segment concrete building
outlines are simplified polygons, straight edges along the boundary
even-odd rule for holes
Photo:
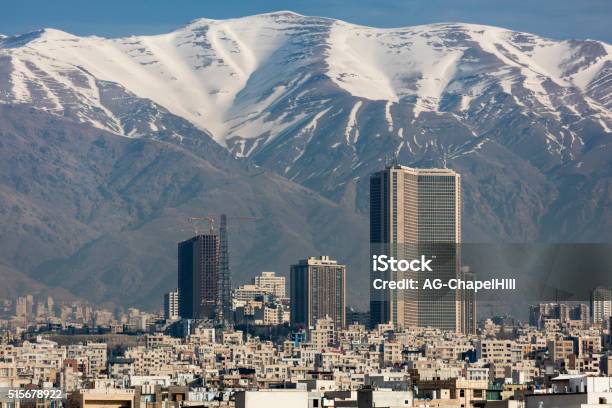
[[[609,406],[612,404],[612,378],[608,377],[589,377],[583,374],[578,375],[561,375],[552,379],[552,388],[551,392],[525,395],[525,408],[554,407],[564,408],[574,407],[583,408]]]
[[[461,243],[461,179],[459,174],[449,169],[417,169],[394,164],[370,176],[370,242],[372,255],[385,254],[400,259],[412,260],[424,255],[433,260],[433,272],[372,272],[371,279],[395,280],[413,278],[421,282],[427,277],[446,280],[457,277],[460,270],[460,255],[457,244]],[[371,285],[370,294],[371,326],[392,321],[397,328],[420,327],[432,327],[454,331],[461,331],[461,311],[456,292],[451,290],[434,291],[430,290],[410,291],[374,289]]]
[[[314,329],[310,330],[310,340],[313,346],[318,350],[322,349],[326,347],[332,346],[336,343],[337,339],[337,335],[335,322],[331,318],[327,317],[318,319]]]
[[[290,297],[291,307],[291,324],[307,327],[314,326],[319,319],[328,317],[332,319],[337,329],[346,326],[346,266],[338,263],[327,256],[311,257],[291,266],[291,293]]]
[[[304,408],[308,408],[308,392],[304,390],[262,390],[258,391],[238,391],[235,396],[236,408],[265,408],[273,406]]]
[[[113,408],[135,408],[135,390],[131,389],[100,388],[98,389],[82,389],[72,395],[72,401],[75,406],[79,408],[98,408],[102,407]]]
[[[602,324],[606,322],[612,315],[612,288],[602,287],[596,287],[591,293],[591,312],[592,322],[596,324]]]
[[[585,304],[549,303],[542,303],[535,305],[531,305],[529,309],[529,324],[540,329],[560,324],[565,325],[573,325],[582,328],[588,327],[590,319],[589,305]]]
[[[259,276],[254,277],[253,283],[259,288],[265,292],[270,294],[280,299],[285,298],[286,296],[286,282],[284,276],[276,276],[275,272],[263,272]]]
[[[167,320],[175,320],[179,318],[179,297],[178,288],[176,290],[169,292],[164,295],[164,318]]]
[[[26,297],[18,297],[15,303],[15,316],[20,317],[26,317],[27,315],[27,304]]]
[[[460,315],[460,332],[466,334],[476,334],[477,328],[476,299],[475,291],[465,290],[458,290],[458,305],[460,308],[459,317]],[[465,281],[471,281],[475,280],[475,274],[471,271],[469,266],[462,266],[459,278]]]
[[[262,299],[268,294],[258,286],[254,284],[244,284],[233,290],[233,301],[244,302],[258,299]]]
[[[219,236],[213,234],[200,234],[178,244],[178,281],[179,303],[179,314],[181,318],[196,319],[216,319],[218,312],[219,298],[220,246]]]
[[[400,408],[413,406],[413,395],[412,391],[394,391],[386,389],[376,390],[364,388],[359,390],[357,393],[357,407],[360,408],[387,407]]]

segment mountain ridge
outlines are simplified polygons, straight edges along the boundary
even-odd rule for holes
[[[234,284],[247,282],[257,271],[270,269],[287,275],[289,265],[306,256],[313,256],[331,250],[351,267],[356,285],[348,289],[353,292],[365,284],[365,275],[360,274],[358,254],[365,249],[366,242],[347,243],[339,238],[338,233],[349,233],[353,236],[365,236],[366,223],[364,215],[352,213],[311,191],[264,169],[244,165],[229,155],[216,154],[206,159],[187,148],[161,140],[119,138],[107,132],[28,108],[0,106],[0,200],[2,204],[0,238],[0,266],[6,264],[9,268],[0,268],[0,275],[8,283],[17,282],[5,290],[11,293],[70,293],[98,304],[118,304],[155,308],[160,304],[162,293],[176,288],[176,243],[192,235],[194,226],[188,222],[188,217],[206,214],[252,215],[258,217],[257,222],[230,226],[232,280]]]
[[[280,12],[226,20],[198,19],[167,34],[112,39],[81,37],[50,31],[47,39],[34,39],[26,46],[0,49],[0,102],[32,106],[127,137],[162,138],[181,145],[186,124],[163,123],[170,114],[189,122],[229,151],[361,212],[367,211],[367,175],[392,160],[415,166],[458,166],[469,181],[482,178],[469,172],[473,162],[483,161],[482,153],[493,143],[506,151],[494,165],[503,169],[522,162],[537,169],[543,190],[553,190],[545,199],[553,208],[564,208],[572,203],[557,203],[566,182],[554,173],[573,166],[579,175],[590,165],[581,159],[588,156],[591,149],[608,148],[612,124],[612,59],[609,45],[598,41],[554,40],[486,25],[443,23],[400,28],[372,28],[330,19]],[[479,239],[527,240],[584,239],[609,235],[582,231],[572,237],[548,227],[512,226],[506,214],[498,214],[496,225],[488,227],[474,218]],[[481,194],[481,205],[491,206],[499,198]],[[543,210],[536,218],[556,218]],[[460,162],[468,156],[470,163],[464,171]],[[488,208],[487,212],[498,213],[502,208]]]
[[[118,38],[80,37],[56,31],[0,39],[0,150],[7,165],[0,167],[0,195],[9,209],[22,206],[28,219],[5,215],[4,253],[0,255],[0,264],[52,287],[66,280],[80,286],[96,301],[119,302],[127,298],[148,306],[173,284],[175,250],[177,221],[203,212],[265,215],[273,222],[252,227],[235,244],[241,260],[236,269],[236,282],[244,282],[261,269],[284,271],[291,262],[308,255],[327,254],[347,263],[355,275],[349,288],[356,296],[366,290],[359,257],[367,253],[368,176],[392,161],[415,167],[451,167],[463,176],[463,237],[470,242],[612,242],[612,132],[612,65],[610,45],[598,41],[554,40],[490,26],[449,23],[399,28],[376,29],[328,19],[281,12],[228,20],[197,20],[167,34]],[[33,240],[39,248],[35,257],[7,238],[11,234],[19,244]],[[44,161],[49,151],[73,173]],[[150,282],[138,283],[150,272]],[[33,231],[45,237],[40,243]],[[56,233],[62,244],[52,242]]]
[[[278,51],[293,37],[317,36],[315,47],[328,47],[327,53],[336,52],[340,54],[342,50],[328,50],[343,41],[331,38],[335,33],[356,31],[351,36],[385,36],[415,38],[442,30],[452,30],[456,35],[468,33],[471,40],[475,40],[475,33],[482,32],[484,37],[493,33],[518,36],[544,41],[548,44],[570,44],[573,40],[557,41],[540,38],[531,34],[512,31],[491,26],[462,23],[440,23],[409,27],[380,29],[357,25],[334,19],[302,16],[295,13],[279,12],[225,20],[199,19],[168,33],[151,36],[135,36],[113,39],[107,39],[95,36],[81,37],[53,29],[44,30],[29,40],[34,48],[38,41],[42,41],[45,49],[36,50],[41,56],[52,55],[46,48],[55,47],[52,51],[62,52],[61,45],[48,44],[53,41],[66,42],[84,42],[84,48],[99,47],[98,53],[109,52],[114,56],[126,54],[121,61],[125,66],[131,59],[141,64],[162,64],[161,70],[166,69],[172,71],[172,64],[166,59],[154,57],[156,51],[161,52],[166,43],[176,40],[175,48],[185,48],[185,44],[189,39],[193,40],[181,58],[213,59],[205,63],[214,64],[215,57],[220,65],[215,72],[223,79],[223,75],[238,77],[243,76],[237,83],[232,83],[232,78],[227,79],[226,89],[220,88],[219,92],[229,93],[227,98],[213,96],[211,100],[231,105],[232,101],[221,101],[233,98],[248,85],[245,78],[249,78],[257,69],[262,60],[269,56],[265,53]],[[140,97],[151,99],[172,112],[189,120],[199,126],[202,130],[212,130],[213,135],[218,142],[224,144],[225,133],[237,132],[223,127],[231,126],[231,112],[227,112],[228,107],[210,107],[211,101],[203,109],[190,113],[188,108],[170,105],[160,96],[148,91],[137,81],[132,83],[117,76],[118,72],[97,72],[95,78],[115,81]],[[326,75],[338,86],[347,90],[354,96],[374,100],[387,100],[398,102],[395,92],[388,90],[387,94],[379,95],[363,95],[368,93],[348,84],[346,77],[359,77],[359,73],[350,72],[350,66],[333,67],[333,55],[326,55],[325,49],[320,55],[321,63],[328,64],[328,69],[320,71]],[[268,40],[275,40],[254,63],[253,59],[253,45],[244,43],[245,33]],[[74,57],[73,53],[62,57],[69,62],[67,66],[80,67],[94,73],[97,69],[87,64],[87,58]],[[426,98],[441,99],[434,94],[440,90],[430,89],[416,101],[417,115],[428,103]],[[601,46],[608,55],[604,60],[609,61],[609,45],[599,41],[588,41],[586,43]],[[186,81],[193,78],[184,73],[185,67],[178,67],[177,72],[183,72],[186,77],[182,79],[172,73],[168,78]],[[363,72],[360,79],[377,84],[377,78],[368,77],[368,72]],[[205,96],[196,94],[194,102],[201,104],[207,104]],[[119,134],[130,135],[110,125],[106,129]],[[507,57],[492,48],[486,50],[503,59]],[[134,73],[124,72],[128,76],[136,78],[138,73],[149,72],[145,69]],[[241,51],[245,56],[242,60],[234,58],[229,54],[240,55]],[[380,43],[366,49],[381,49],[386,52]],[[147,79],[164,78],[163,72],[158,72],[158,76],[151,76]],[[549,70],[535,74],[544,74],[556,80]],[[211,115],[215,125],[210,125],[211,117],[201,118],[197,116]],[[198,66],[194,65],[190,68],[188,59],[186,68],[198,70]],[[198,46],[209,51],[197,53]],[[440,81],[439,75],[433,75],[433,81]],[[511,61],[515,66],[524,63],[521,61]],[[89,118],[93,126],[100,126],[93,119]],[[166,57],[173,56],[171,52],[165,49]],[[226,113],[210,113],[219,109]],[[426,47],[421,52],[432,53]],[[189,91],[184,96],[189,103]],[[396,47],[391,41],[387,46]],[[68,49],[73,44],[64,44]],[[206,87],[210,88],[211,84],[205,82]],[[22,74],[27,76],[27,68]],[[257,136],[247,135],[249,139]],[[42,67],[44,61],[39,61]]]

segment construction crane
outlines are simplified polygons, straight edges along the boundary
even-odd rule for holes
[[[186,220],[194,224],[194,232],[196,235],[199,234],[199,231],[196,224],[201,221],[207,221],[209,226],[209,229],[210,233],[214,233],[215,229],[215,217],[211,215],[207,215],[203,216],[196,216],[190,217]]]
[[[228,216],[225,214],[219,214],[220,225],[219,229],[220,251],[220,263],[219,286],[219,292],[218,313],[217,320],[222,321],[227,323],[231,321],[231,284],[230,271],[229,252],[228,219],[243,221],[252,221],[260,219],[256,217],[242,216]]]
[[[217,314],[216,318],[217,322],[225,324],[229,323],[231,319],[231,291],[228,230],[228,220],[243,221],[255,221],[260,219],[259,217],[245,216],[228,216],[225,214],[207,214],[209,215],[195,216],[190,217],[186,220],[194,224],[194,231],[196,235],[199,233],[197,229],[197,223],[203,221],[208,222],[210,234],[218,235],[219,239],[219,271],[217,309]],[[215,230],[215,224],[218,219],[219,227],[218,231]]]
[[[209,228],[210,233],[215,233],[215,226],[218,218],[221,224],[225,224],[225,228],[229,227],[228,226],[228,220],[245,221],[256,221],[261,219],[260,217],[246,216],[228,216],[224,214],[209,214],[211,215],[196,216],[188,217],[187,221],[193,223],[194,223],[194,231],[197,235],[199,232],[195,224],[199,222],[204,221],[208,222]]]

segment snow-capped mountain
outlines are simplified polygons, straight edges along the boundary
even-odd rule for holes
[[[358,99],[349,111],[345,132],[351,133],[354,120],[366,101],[386,101],[384,115],[390,132],[395,129],[394,116],[408,115],[417,121],[422,112],[451,112],[463,117],[493,86],[512,96],[515,104],[541,114],[592,115],[607,131],[610,114],[609,72],[612,46],[598,41],[554,41],[494,27],[466,24],[438,24],[397,29],[381,29],[358,26],[337,20],[301,16],[287,11],[224,21],[199,19],[169,34],[111,39],[96,37],[78,37],[58,30],[48,29],[19,36],[0,38],[5,80],[2,84],[2,101],[6,103],[33,103],[61,114],[77,110],[79,119],[124,135],[139,135],[138,129],[125,124],[110,101],[104,99],[105,82],[116,83],[137,98],[146,98],[208,131],[221,143],[234,139],[260,139],[266,144],[302,118],[319,119],[334,112],[327,111],[330,101],[320,98],[319,111],[275,119],[271,112],[280,102],[312,106],[312,81],[327,82],[327,87],[335,87]],[[411,106],[408,112],[395,112],[401,102]],[[148,129],[156,131],[155,118],[149,117]]]
[[[533,239],[600,239],[610,225],[609,212],[602,224],[589,227],[582,221],[610,208],[610,142],[612,123],[612,46],[595,40],[554,40],[489,26],[455,23],[388,29],[364,27],[337,20],[280,12],[228,20],[199,19],[168,34],[122,38],[80,37],[52,29],[0,39],[0,101],[9,104],[25,104],[127,137],[165,138],[182,144],[183,132],[166,118],[175,116],[187,120],[238,157],[248,157],[256,163],[353,208],[366,209],[367,175],[392,159],[408,165],[451,166],[464,173],[468,237],[518,240]],[[597,196],[587,196],[595,188]]]

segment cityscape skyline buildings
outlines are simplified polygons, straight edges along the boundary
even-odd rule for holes
[[[0,33],[0,226],[0,290],[0,408],[571,408],[612,407],[612,138],[612,44],[599,37],[570,35],[577,27],[555,23],[572,20],[586,32],[612,16],[612,5],[598,0],[582,5],[546,0],[544,4],[495,4],[481,0],[419,4],[377,1],[292,3],[281,11],[278,0],[262,4],[251,2],[124,3],[121,8],[56,2],[42,7],[14,2],[6,6],[11,22]],[[57,20],[60,15],[65,22],[37,27],[35,22]]]

